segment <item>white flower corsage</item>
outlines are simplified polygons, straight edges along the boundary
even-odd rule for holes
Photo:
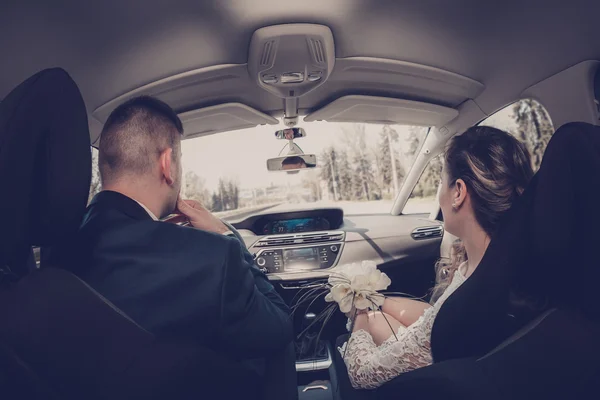
[[[378,269],[374,261],[362,261],[364,262],[343,265],[333,269],[328,280],[330,291],[325,297],[325,301],[338,303],[340,310],[345,313],[350,312],[353,308],[359,311],[379,309],[384,304],[385,296],[379,292],[387,289],[391,283],[390,278]]]

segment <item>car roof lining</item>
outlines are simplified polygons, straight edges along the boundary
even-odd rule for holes
[[[3,65],[0,81],[0,99],[28,76],[44,68],[57,65],[67,70],[78,84],[90,113],[111,100],[151,83],[186,72],[214,66],[243,65],[247,62],[249,45],[253,32],[262,27],[284,23],[318,23],[330,27],[335,40],[336,70],[347,59],[359,57],[392,60],[436,68],[473,79],[486,87],[474,98],[484,114],[488,115],[519,98],[525,89],[582,61],[600,59],[600,37],[597,33],[597,17],[600,13],[600,1],[572,0],[567,8],[561,0],[545,0],[543,8],[534,2],[522,2],[515,8],[501,2],[482,2],[475,0],[440,1],[435,3],[361,0],[305,0],[298,4],[273,0],[246,3],[238,0],[221,0],[217,2],[179,1],[176,5],[165,0],[147,0],[143,7],[114,0],[86,3],[69,1],[67,12],[41,0],[12,1],[3,2],[0,17],[3,34],[0,38],[0,53],[10,56]],[[345,79],[335,80],[333,72],[331,81],[300,99],[300,112],[306,114],[342,96],[356,94],[422,101],[455,108],[462,103],[460,97],[441,93],[433,94],[382,84],[356,83],[350,90]],[[280,115],[284,101],[254,87],[241,86],[236,93],[201,99],[192,105],[193,109],[225,103],[241,103],[272,116]],[[98,135],[100,122],[90,115],[90,129]]]
[[[456,117],[457,113],[450,108],[480,94],[484,88],[482,84],[470,78],[436,68],[401,61],[366,57],[338,59],[330,79],[321,86],[299,99],[299,115],[308,115],[307,122],[314,119],[314,114],[319,119],[328,120],[328,109],[340,111],[340,107],[348,106],[348,99],[360,99],[363,106],[358,113],[346,114],[344,122],[360,122],[401,123],[430,126],[449,122],[448,116]],[[208,67],[182,73],[153,82],[114,98],[95,109],[91,115],[103,124],[113,109],[128,99],[144,94],[154,96],[168,103],[179,113],[202,112],[206,126],[201,132],[212,133],[247,128],[269,122],[259,119],[249,119],[230,110],[233,119],[212,117],[209,124],[208,114],[212,112],[221,113],[217,106],[230,103],[244,104],[245,108],[236,108],[240,113],[245,114],[249,108],[258,113],[274,116],[281,115],[283,100],[259,88],[249,77],[246,64],[229,64]],[[427,118],[423,112],[411,118],[407,113],[391,116],[392,109],[408,111],[412,107],[430,111]],[[386,98],[389,119],[381,121],[381,114],[385,108],[381,103]],[[370,108],[365,107],[370,98],[379,104]],[[196,123],[196,128],[189,132],[189,137],[195,136],[199,128]],[[95,130],[92,134],[92,141],[96,141],[99,132]],[[357,104],[351,104],[357,112]],[[253,126],[250,121],[256,122]]]

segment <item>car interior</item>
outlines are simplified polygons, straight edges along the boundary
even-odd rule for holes
[[[348,318],[338,311],[324,324],[319,320],[326,301],[298,302],[302,295],[328,278],[332,267],[369,260],[392,279],[390,290],[428,301],[435,282],[435,262],[448,256],[455,237],[445,231],[437,198],[442,152],[449,139],[476,124],[488,124],[509,130],[534,146],[541,160],[548,138],[525,138],[529,131],[541,132],[539,120],[525,115],[541,109],[549,133],[574,120],[600,126],[600,2],[589,0],[531,2],[314,0],[295,1],[109,1],[88,3],[65,1],[60,5],[37,1],[5,1],[0,7],[0,50],[5,56],[0,64],[0,172],[2,217],[0,251],[0,397],[10,399],[252,398],[251,392],[265,399],[391,399],[400,396],[507,399],[588,397],[600,378],[599,321],[582,320],[561,309],[545,310],[480,357],[447,360],[410,372],[375,391],[352,390],[338,346]],[[97,149],[103,124],[117,105],[140,95],[151,95],[171,105],[183,122],[184,191],[205,203],[234,230],[291,309],[296,338],[287,355],[295,360],[288,369],[268,368],[266,383],[261,383],[241,367],[196,344],[153,336],[70,272],[44,264],[48,254],[77,230],[92,191],[98,191]],[[58,83],[45,93],[36,92],[35,81],[63,82],[68,75],[76,83],[67,88],[80,94],[87,121],[81,120],[77,131],[63,131],[56,120],[24,131],[14,121],[28,121],[21,99],[32,98],[56,115],[72,112],[61,105]],[[548,358],[549,349],[560,349]]]

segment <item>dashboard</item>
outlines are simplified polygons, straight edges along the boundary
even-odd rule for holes
[[[428,269],[417,269],[417,274],[434,271],[430,267],[439,256],[443,228],[441,222],[429,220],[426,215],[404,215],[396,216],[388,214],[358,215],[345,215],[341,209],[333,208],[325,208],[299,211],[274,212],[265,211],[237,221],[232,224],[241,234],[251,254],[255,256],[255,264],[267,274],[270,280],[287,282],[291,285],[301,280],[309,280],[322,278],[329,276],[329,269],[339,265],[367,260],[371,260],[380,265],[403,264],[407,269],[424,262]]]
[[[435,282],[435,263],[439,258],[443,231],[442,222],[430,220],[427,215],[404,215],[378,214],[346,215],[339,209],[312,209],[306,210],[292,209],[286,212],[274,212],[284,207],[276,206],[231,222],[240,234],[254,260],[256,266],[261,269],[287,304],[297,308],[295,323],[298,332],[304,322],[303,315],[316,310],[324,310],[327,305],[323,300],[323,296],[310,301],[301,302],[316,285],[326,282],[334,267],[368,260],[376,263],[380,269],[388,275],[392,282],[388,290],[392,292],[407,293],[413,296],[426,298]],[[341,317],[340,326],[345,322]]]

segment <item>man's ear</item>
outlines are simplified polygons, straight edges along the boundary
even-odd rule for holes
[[[455,208],[458,209],[464,204],[467,194],[467,187],[463,179],[459,179],[455,182],[455,186],[453,194],[453,203],[452,203]]]
[[[166,148],[160,155],[159,159],[160,171],[165,180],[168,185],[172,185],[175,181],[175,175],[174,175],[176,171],[173,170],[174,163],[172,158],[173,154],[173,150],[170,148]]]

